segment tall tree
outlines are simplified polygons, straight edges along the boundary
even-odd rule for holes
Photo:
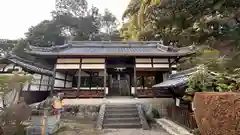
[[[48,20],[44,20],[37,25],[30,28],[26,34],[27,41],[32,45],[44,47],[49,46],[55,45],[59,45],[64,44],[65,36],[64,38],[61,34],[61,29],[58,24],[57,26],[56,23],[54,20],[50,21]]]
[[[223,41],[232,41],[235,45],[239,44],[239,24],[240,0],[177,0],[179,1],[171,0],[154,1],[152,0],[132,0],[123,15],[123,18],[129,18],[128,29],[132,29],[129,37],[135,37],[135,40],[144,40],[163,39],[167,45],[172,42],[182,46],[194,44],[205,44],[212,45]]]
[[[112,33],[113,35],[116,30],[118,25],[117,18],[107,9],[106,8],[102,17],[101,24],[102,22],[102,27],[104,31],[108,36],[109,34],[109,40],[110,40]]]
[[[9,51],[10,50],[16,45],[17,41],[18,40],[10,40],[4,39],[0,39],[0,50],[3,51]]]
[[[121,30],[123,31],[127,31],[128,34],[126,38],[125,36],[125,39],[130,40],[149,40],[148,38],[144,38],[139,35],[141,35],[145,34],[145,35],[153,33],[153,27],[150,21],[150,20],[147,19],[148,13],[148,9],[154,5],[156,5],[160,3],[160,0],[131,0],[127,8],[123,14],[123,19],[127,18],[128,20],[127,24],[126,22],[123,29]],[[152,37],[151,35],[150,37]]]
[[[50,20],[45,20],[41,22],[37,25],[30,28],[26,34],[27,40],[31,45],[40,46],[45,46],[59,45],[64,44],[65,39],[72,40],[121,40],[120,35],[116,28],[118,24],[116,18],[110,11],[106,10],[102,16],[99,12],[99,9],[93,6],[89,8],[88,5],[87,0],[56,0],[56,9],[52,13],[53,18]],[[101,31],[104,29],[106,31]]]
[[[56,4],[56,9],[57,10],[53,11],[53,16],[55,21],[59,26],[60,24],[61,29],[65,36],[66,35],[71,37],[75,36],[73,40],[88,40],[90,39],[92,34],[95,34],[99,32],[101,24],[100,25],[101,17],[98,8],[97,8],[93,6],[89,9],[88,4],[86,0],[74,0],[70,1],[66,0],[58,0]]]

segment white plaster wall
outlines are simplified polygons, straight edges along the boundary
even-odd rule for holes
[[[14,64],[8,64],[5,68],[4,70],[5,72],[9,69],[13,69]]]
[[[68,88],[72,87],[72,82],[66,82],[66,87]]]
[[[62,80],[58,80],[57,78],[61,79],[65,79],[65,74],[58,72],[56,72],[55,78],[56,78],[54,83],[54,87],[64,87],[64,81]]]
[[[55,79],[54,87],[64,87],[64,81],[63,80],[59,80]]]
[[[173,70],[172,73],[173,74],[177,73],[177,71],[175,70]]]
[[[55,78],[64,79],[65,78],[65,74],[58,72],[56,72]]]
[[[30,89],[28,90],[33,91],[38,91],[39,89],[39,87],[41,76],[40,74],[35,74],[31,75],[33,76],[33,81],[31,83]]]
[[[43,85],[41,85],[40,90],[41,91],[47,91],[48,87],[49,86]]]
[[[31,84],[30,89],[28,90],[33,91],[39,91],[39,85],[35,84]]]
[[[23,71],[21,67],[17,66],[16,65],[14,69],[18,69],[19,72],[22,72]]]
[[[56,78],[54,83],[54,87],[64,87],[64,84],[65,74],[58,72],[56,72]],[[72,83],[73,77],[69,75],[67,75],[67,79],[68,81],[66,83],[66,87],[72,87]],[[64,80],[59,80],[59,79],[63,79]]]
[[[15,64],[9,64],[5,67],[4,72],[6,72],[10,69],[13,69],[13,66],[14,68],[15,69],[18,69],[19,73],[20,71],[21,73],[22,69],[20,66],[16,66],[14,67],[14,65]],[[3,71],[3,68],[1,68],[1,71]]]
[[[41,86],[41,88],[40,85],[40,83],[42,84],[48,84],[49,78],[49,76],[43,75],[42,82],[39,81],[41,81],[41,74],[33,74],[33,81],[32,82],[29,90],[32,91],[39,91],[39,86],[40,88],[40,90],[41,91],[47,91],[48,89],[47,90],[48,87],[44,85]],[[27,88],[28,87],[26,83],[25,87]]]
[[[29,90],[28,89],[28,84],[30,83],[25,83],[25,85],[24,85],[22,90],[25,91]]]
[[[49,81],[49,76],[43,75],[41,84],[40,91],[47,91],[47,90],[49,86],[47,86],[47,85]]]

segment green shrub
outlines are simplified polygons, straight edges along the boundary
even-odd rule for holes
[[[153,108],[152,110],[153,118],[160,118],[160,115],[157,109]]]

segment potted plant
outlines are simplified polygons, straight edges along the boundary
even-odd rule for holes
[[[203,135],[236,135],[240,133],[240,94],[236,91],[239,90],[240,74],[239,69],[235,71],[234,75],[227,75],[223,73],[213,75],[208,71],[206,67],[205,67],[200,70],[189,77],[188,86],[186,93],[187,93],[184,97],[185,101],[186,100],[192,101],[195,118],[200,132]]]

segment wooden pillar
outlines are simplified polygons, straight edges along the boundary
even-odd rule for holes
[[[20,89],[18,97],[18,101],[20,101],[21,98],[24,85],[21,83],[20,84]]]
[[[138,96],[137,95],[137,83],[136,70],[136,63],[134,63],[134,75],[133,76],[134,80],[133,83],[134,81],[134,86],[135,92],[134,97]]]
[[[67,79],[68,71],[65,72],[64,83],[64,88],[66,88]]]
[[[14,64],[13,67],[12,71],[13,69],[13,72],[16,66],[16,64]]]
[[[172,74],[172,67],[171,58],[169,56],[168,60],[169,68],[169,74]]]
[[[50,96],[53,96],[54,84],[55,84],[56,70],[56,63],[54,66],[53,72],[51,86],[52,84],[51,89]]]
[[[41,89],[43,77],[43,74],[41,74],[41,76],[39,84],[39,92]]]
[[[27,91],[30,91],[31,83],[30,81],[28,84]],[[49,86],[48,85],[48,87],[49,87]]]
[[[90,91],[92,87],[92,79],[93,73],[94,72],[90,71],[90,82],[89,87]]]
[[[177,68],[176,67],[177,72],[179,69],[178,62],[179,64],[180,58],[181,57],[177,57],[175,61]]]
[[[78,78],[77,89],[78,93],[77,91],[77,96],[79,96],[79,93],[81,85],[81,74],[82,68],[81,70],[82,64],[82,59],[80,59],[80,63],[78,73]]]
[[[107,69],[106,64],[106,60],[105,58],[104,67],[104,97],[108,96],[107,95],[106,92],[106,87],[107,89],[106,85],[107,77],[106,79],[107,75]]]

